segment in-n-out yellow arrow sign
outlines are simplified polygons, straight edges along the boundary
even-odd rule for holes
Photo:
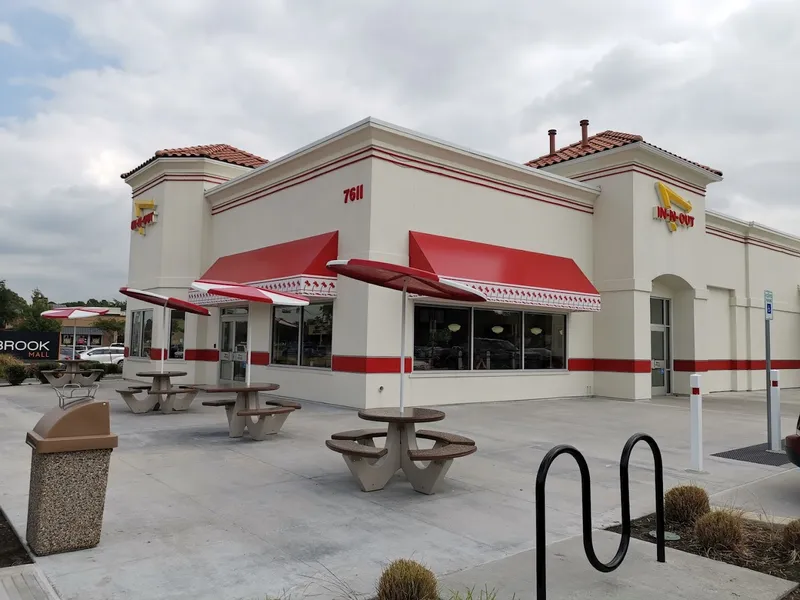
[[[662,206],[656,206],[654,212],[654,218],[658,220],[663,220],[667,222],[669,228],[672,232],[676,231],[679,224],[685,227],[693,227],[695,218],[689,214],[692,209],[692,204],[678,194],[673,190],[660,182],[656,182],[656,189],[661,202]],[[673,209],[673,205],[683,211],[679,213]]]

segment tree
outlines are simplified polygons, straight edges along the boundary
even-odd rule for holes
[[[24,317],[18,329],[24,331],[53,332],[57,332],[61,330],[61,324],[60,320],[54,319],[48,319],[40,316],[42,312],[50,309],[50,302],[44,294],[37,288],[32,291],[31,302],[24,312]]]
[[[124,336],[125,328],[125,322],[117,319],[107,318],[98,318],[93,322],[91,326],[100,329],[105,333],[109,333],[113,334],[113,342],[117,342],[120,335]]]
[[[7,288],[4,280],[0,280],[0,329],[12,326],[23,316],[27,307],[27,302],[20,296],[12,290]]]

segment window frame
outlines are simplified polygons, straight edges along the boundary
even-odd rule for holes
[[[333,309],[331,316],[331,366],[314,366],[302,364],[303,356],[303,345],[304,343],[303,334],[305,319],[306,307],[296,307],[299,311],[297,341],[297,347],[296,362],[291,364],[273,362],[274,358],[270,360],[270,366],[291,368],[310,369],[318,371],[332,371],[333,346],[332,342],[333,338]],[[275,306],[273,306],[271,327],[270,354],[271,358],[275,356],[275,348],[276,338],[275,334],[276,322],[276,315]],[[332,309],[336,306],[333,300],[324,300],[319,302],[313,302],[310,304],[314,306],[325,305],[331,305]]]
[[[186,322],[186,318],[187,314],[186,311],[180,310],[170,310],[168,325],[168,335],[166,339],[167,343],[166,355],[165,360],[181,361],[184,360],[183,356],[185,356],[185,344]],[[183,355],[181,358],[171,356],[172,348],[173,324],[173,319],[176,313],[182,313],[183,317],[183,328],[181,344]]]
[[[151,350],[152,348],[152,330],[154,322],[153,317],[154,309],[138,309],[131,311],[131,322],[129,352],[129,358],[145,360],[150,360],[150,353],[144,354],[144,336],[145,324],[149,314],[151,325]],[[138,336],[135,335],[136,319],[137,314],[141,314],[141,320],[139,324]]]
[[[469,309],[469,351],[470,361],[469,368],[460,370],[439,369],[435,370],[416,370],[413,366],[413,359],[411,373],[421,376],[458,376],[466,374],[486,375],[491,376],[517,374],[528,374],[569,373],[569,346],[570,312],[550,311],[543,309],[531,309],[521,308],[513,305],[499,306],[481,306],[467,305],[459,303],[451,303],[424,301],[412,303],[411,330],[411,351],[412,357],[416,341],[414,335],[416,312],[417,308],[450,308]],[[519,368],[511,369],[474,369],[475,310],[499,310],[520,313],[521,330],[520,353],[522,358]],[[525,318],[527,314],[564,317],[564,366],[559,368],[525,369]]]

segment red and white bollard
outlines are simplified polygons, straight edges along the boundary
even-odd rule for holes
[[[770,370],[769,411],[769,451],[782,453],[781,420],[780,397],[779,370]]]
[[[703,472],[703,438],[702,413],[701,376],[698,374],[690,374],[690,381],[691,392],[690,401],[690,443],[691,465],[690,471],[697,472]]]

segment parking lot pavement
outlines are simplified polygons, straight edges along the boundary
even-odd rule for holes
[[[188,413],[133,415],[113,391],[120,382],[103,382],[97,398],[111,401],[113,431],[120,435],[119,448],[113,451],[102,541],[96,549],[41,558],[37,561],[63,598],[85,600],[190,597],[196,600],[274,596],[293,589],[295,598],[333,573],[358,592],[370,593],[385,562],[402,556],[422,560],[442,576],[534,549],[534,477],[542,457],[555,444],[570,443],[585,454],[592,473],[593,524],[599,528],[619,520],[619,457],[626,438],[640,430],[654,436],[663,450],[665,487],[693,480],[717,494],[788,470],[710,457],[712,453],[764,441],[764,416],[759,402],[734,398],[705,413],[706,473],[689,474],[688,400],[625,402],[596,397],[448,406],[440,428],[476,439],[478,453],[455,461],[442,488],[433,496],[418,495],[400,475],[384,490],[367,494],[359,490],[340,456],[326,449],[323,442],[334,432],[363,426],[354,411],[308,402],[288,420],[281,433],[261,442],[229,438],[224,411],[195,403]],[[0,389],[0,504],[24,537],[31,450],[24,445],[25,433],[57,401],[51,389],[39,385]],[[547,483],[547,537],[548,545],[581,533],[579,475],[573,460],[561,456],[553,465]],[[630,475],[632,513],[635,518],[654,510],[653,461],[645,445],[633,453]],[[793,426],[794,419],[787,412],[784,427]],[[317,588],[322,599],[334,596]]]

